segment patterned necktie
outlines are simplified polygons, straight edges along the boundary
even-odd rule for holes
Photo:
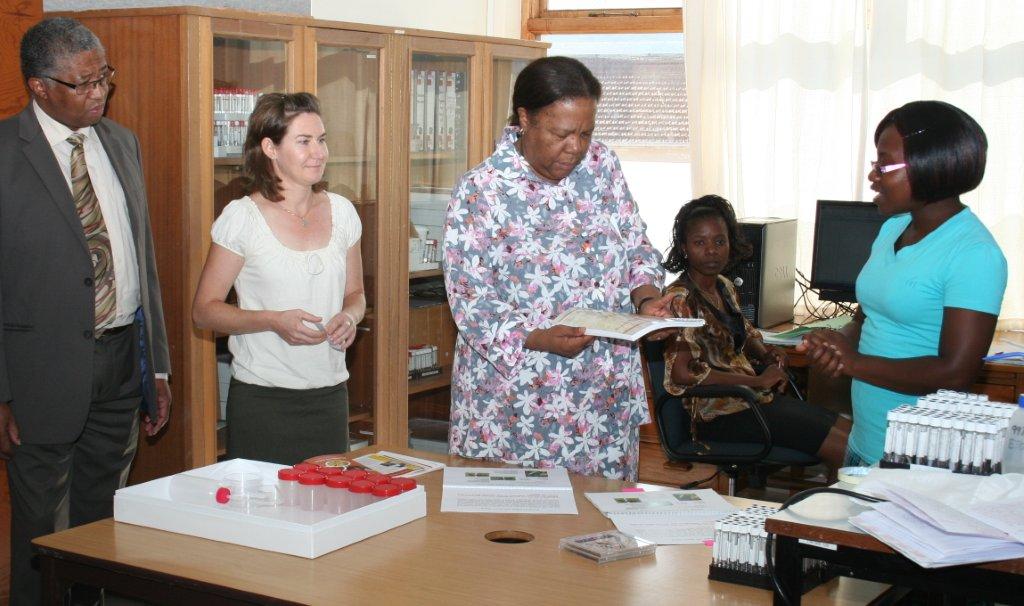
[[[99,337],[114,319],[116,308],[116,294],[114,280],[114,271],[110,239],[94,189],[89,176],[84,153],[84,134],[74,133],[66,139],[73,147],[70,159],[72,191],[77,213],[82,223],[94,270],[95,304],[95,336]]]

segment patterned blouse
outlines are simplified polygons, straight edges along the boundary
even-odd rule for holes
[[[734,332],[723,319],[723,315],[700,293],[685,272],[666,289],[666,293],[673,292],[679,295],[673,302],[673,313],[678,317],[700,317],[705,319],[705,326],[698,328],[683,328],[674,340],[666,341],[664,386],[668,392],[674,395],[682,395],[689,386],[672,382],[671,371],[679,352],[688,352],[691,358],[688,368],[692,375],[699,378],[714,370],[753,376],[757,374],[743,351],[747,339],[762,339],[762,336],[740,312],[736,292],[732,283],[722,276],[718,276],[717,288],[730,312],[725,316],[737,324],[742,323],[742,329]],[[732,414],[749,408],[742,399],[735,398],[693,398],[688,402],[693,420],[709,421],[721,415]],[[773,396],[771,391],[752,388],[759,397],[759,402],[763,404],[771,403]]]
[[[630,291],[644,284],[662,285],[661,256],[650,244],[616,156],[605,145],[593,141],[583,161],[557,185],[539,178],[515,148],[520,130],[509,126],[492,156],[463,176],[454,190],[447,214],[443,260],[448,298],[458,330],[451,389],[452,404],[449,442],[451,453],[530,466],[564,466],[577,473],[635,480],[638,461],[638,425],[650,422],[638,348],[634,343],[601,339],[572,359],[523,347],[531,330],[552,327],[551,320],[567,309],[577,307],[632,313]]]

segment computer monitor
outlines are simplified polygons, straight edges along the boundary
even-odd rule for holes
[[[820,292],[819,298],[828,301],[851,303],[856,301],[855,287],[856,279],[870,254],[871,247],[885,218],[880,215],[875,204],[866,202],[818,200],[816,213],[810,287]]]

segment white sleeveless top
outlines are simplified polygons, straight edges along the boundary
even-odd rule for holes
[[[240,310],[277,310],[301,309],[323,318],[324,324],[341,311],[345,292],[347,251],[361,238],[361,223],[353,204],[342,196],[328,192],[332,219],[331,237],[326,247],[317,250],[297,251],[286,247],[277,239],[254,201],[247,196],[231,202],[214,223],[211,231],[213,242],[244,258],[244,264],[234,284]],[[233,356],[232,375],[240,381],[261,386],[306,389],[335,385],[349,379],[344,352],[332,349],[326,341],[316,345],[290,345],[273,331],[229,336],[229,348]]]

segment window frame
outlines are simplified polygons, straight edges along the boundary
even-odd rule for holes
[[[548,10],[548,0],[522,0],[521,37],[525,40],[536,40],[538,36],[546,34],[642,33],[666,33],[677,32],[684,33],[683,8],[627,9],[584,10]]]

